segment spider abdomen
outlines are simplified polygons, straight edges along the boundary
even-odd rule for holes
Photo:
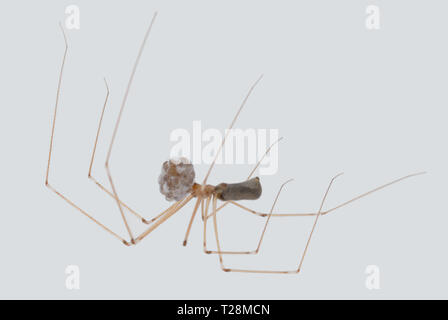
[[[257,177],[249,180],[243,181],[245,182],[231,184],[223,183],[220,184],[215,187],[215,191],[219,199],[223,201],[227,201],[231,200],[235,201],[242,200],[254,200],[258,199],[261,195],[262,189],[259,178]]]

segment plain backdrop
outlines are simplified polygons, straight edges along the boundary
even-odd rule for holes
[[[0,298],[192,298],[306,299],[311,298],[447,298],[447,151],[446,142],[448,63],[446,1],[400,0],[393,1],[355,0],[261,1],[18,1],[1,2],[0,9],[1,69],[0,120],[1,151],[0,290]],[[57,22],[65,22],[65,6],[73,4],[80,6],[81,30],[67,30],[69,49],[62,87],[50,181],[55,187],[120,235],[127,235],[114,201],[87,179],[88,165],[105,92],[103,77],[108,79],[111,91],[93,175],[106,184],[104,160],[119,107],[137,51],[154,12],[159,14],[135,77],[111,159],[111,167],[121,198],[149,219],[168,206],[158,189],[157,179],[162,162],[166,160],[173,144],[168,137],[175,128],[191,129],[194,120],[201,120],[204,128],[226,129],[250,85],[261,73],[265,75],[236,123],[238,128],[277,129],[284,138],[278,149],[279,167],[276,175],[262,176],[263,194],[259,201],[242,203],[257,210],[268,211],[281,183],[293,177],[276,206],[280,212],[316,211],[329,180],[337,173],[346,172],[335,183],[326,204],[328,208],[369,189],[409,173],[427,170],[428,174],[407,180],[321,218],[300,275],[275,275],[224,273],[219,269],[218,257],[202,253],[202,225],[199,218],[194,222],[188,247],[181,246],[193,206],[192,202],[136,247],[125,247],[45,187],[44,182],[57,81],[65,43]],[[228,267],[295,269],[313,221],[309,218],[272,218],[259,256],[224,257]],[[253,250],[265,220],[235,208],[224,210],[219,220],[224,250]],[[240,181],[247,176],[251,165],[216,165],[209,183]],[[380,7],[381,29],[366,30],[366,6],[374,4]],[[380,271],[380,290],[368,290],[365,285],[367,265],[377,265]],[[67,265],[80,267],[80,290],[68,290],[65,285]],[[135,217],[127,215],[135,234],[146,229]],[[208,166],[198,165],[195,174],[201,180]],[[215,245],[210,232],[210,246]]]

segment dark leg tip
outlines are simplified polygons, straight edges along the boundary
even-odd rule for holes
[[[230,269],[226,268],[221,269],[225,272],[230,272]]]
[[[187,244],[187,240],[184,240],[183,242],[183,246],[186,246]]]
[[[142,218],[142,222],[145,224],[149,224],[149,221],[145,220],[147,219]]]
[[[125,240],[122,241],[124,245],[129,246],[130,246],[130,243]]]

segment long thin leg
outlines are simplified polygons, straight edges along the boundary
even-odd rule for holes
[[[204,226],[203,227],[203,251],[207,254],[215,254],[219,251],[209,250],[207,248],[207,226],[208,218],[212,216],[213,214],[208,215],[208,211],[210,199],[208,199],[207,203],[207,207],[205,212],[202,203],[202,216]],[[273,147],[281,141],[284,137],[281,137],[278,139],[268,147],[263,155],[259,160],[252,170],[247,178],[247,180],[251,178],[263,160]],[[256,250],[248,251],[221,251],[221,254],[256,254],[259,252],[259,248],[261,244],[262,239],[264,235],[264,231],[260,238],[259,244]],[[220,210],[230,203],[234,204],[239,205],[238,203],[234,202],[227,201],[222,204],[216,211],[216,212]],[[280,189],[280,191],[283,187],[283,184]],[[266,229],[267,224],[266,222],[265,227]],[[276,198],[277,199],[279,194],[278,194]]]
[[[146,32],[131,73],[126,90],[124,95],[119,113],[112,136],[109,148],[106,159],[105,166],[114,197],[116,201],[121,215],[124,223],[129,235],[131,243],[134,243],[134,238],[126,218],[124,212],[122,205],[119,199],[115,185],[112,176],[109,163],[114,143],[118,130],[122,115],[133,80],[138,65],[144,48],[149,35],[157,15],[157,12],[154,14],[150,24]]]
[[[246,103],[249,97],[254,89],[261,79],[262,79],[263,75],[261,75],[251,87],[245,97],[231,123],[225,135],[219,148],[211,165],[210,166],[204,179],[202,185],[205,185],[210,174],[219,155],[224,145],[228,135],[229,135],[230,131],[233,127],[239,115]]]
[[[280,142],[283,138],[284,137],[281,137],[278,139],[268,147],[263,155],[256,164],[246,179],[247,180],[249,180],[253,175],[256,171],[257,169],[260,165],[263,160],[273,147]],[[226,201],[217,209],[217,213],[219,211],[230,203],[230,201]],[[207,216],[208,219],[211,216]]]
[[[207,198],[206,208],[204,210],[204,200],[202,201],[201,206],[201,215],[203,223],[203,249],[206,254],[215,253],[218,251],[211,251],[207,249],[207,237],[206,233],[207,227],[207,221],[210,216],[208,216],[209,205],[210,203],[210,198]],[[247,178],[247,180],[250,179],[265,157],[276,144],[284,138],[280,136],[280,138],[270,145],[254,167]],[[251,254],[255,251],[223,251],[220,253],[227,254]],[[225,207],[230,202],[224,202],[225,203],[216,210],[218,211]]]
[[[57,114],[59,103],[63,72],[65,64],[67,54],[68,50],[68,44],[66,36],[63,28],[61,24],[60,25],[61,29],[64,37],[65,49],[61,66],[58,83],[55,106],[53,116],[51,133],[49,150],[48,161],[45,180],[45,186],[51,190],[57,195],[99,226],[107,232],[113,236],[118,239],[126,245],[130,244],[123,238],[101,223],[84,210],[82,209],[72,201],[60,192],[50,185],[49,180],[50,167],[51,163],[52,155]]]
[[[93,176],[93,166],[95,158],[99,137],[101,131],[103,119],[108,100],[109,94],[109,87],[107,83],[106,79],[104,79],[105,84],[107,93],[106,92],[106,96],[101,113],[97,131],[95,138],[94,145],[92,151],[88,174],[88,178],[94,182],[97,186],[107,194],[113,198],[114,198],[113,192],[107,188]],[[141,220],[143,223],[148,224],[157,219],[157,216],[148,221],[142,216],[137,212],[121,200],[119,200],[122,206]],[[164,213],[162,212],[160,215]]]
[[[207,246],[207,216],[209,208],[211,198],[209,197],[208,197],[204,209],[204,201],[203,199],[202,206],[203,225],[203,251],[206,253],[208,253]]]
[[[357,196],[351,199],[321,213],[323,215],[327,214],[351,203],[375,192],[406,179],[427,173],[425,172],[417,172],[419,173],[410,174],[397,179],[373,189]],[[217,208],[216,212],[218,212],[225,207],[230,203],[231,203],[249,212],[262,217],[266,217],[270,213],[265,213],[254,210],[244,206],[234,201],[227,201]],[[270,145],[254,167],[247,178],[248,181],[252,177],[256,170],[260,165],[262,161],[272,148],[284,138],[280,137],[277,141]],[[318,213],[314,212],[306,212],[304,213],[273,213],[272,216],[275,217],[289,217],[310,216],[314,216]],[[208,219],[213,213],[205,217]]]
[[[66,36],[63,28],[61,24],[59,23],[64,39],[65,44],[65,48],[63,57],[60,70],[57,89],[55,107],[54,109],[52,125],[50,141],[48,161],[47,166],[45,182],[45,185],[48,185],[50,168],[51,161],[52,155],[53,144],[57,113],[58,109],[60,95],[60,91],[62,82],[62,78],[65,65],[66,58],[68,51],[68,44]]]
[[[282,190],[284,186],[288,183],[294,179],[290,179],[281,185],[272,205],[270,213],[268,214],[268,218],[265,223],[262,232],[258,241],[258,244],[255,250],[249,251],[220,251],[221,254],[258,254],[267,228],[267,226],[269,222],[272,215],[272,212],[276,204]],[[219,253],[218,251],[208,250],[207,251],[206,244],[206,238],[205,231],[206,233],[206,228],[204,225],[204,249],[205,253],[210,254],[215,254]],[[233,202],[229,202],[232,203],[233,205]]]
[[[301,270],[304,259],[310,244],[311,239],[317,224],[319,217],[320,217],[323,206],[328,194],[331,187],[335,179],[342,175],[344,173],[340,173],[333,178],[328,186],[328,187],[323,198],[312,227],[311,231],[308,238],[302,255],[300,259],[299,265],[297,269],[297,274]]]
[[[233,201],[227,201],[217,208],[216,213],[222,209],[230,203],[238,207],[256,215],[263,217],[271,216],[278,217],[287,217],[310,216],[315,216],[318,214],[315,212],[303,213],[264,213],[253,210],[242,205],[237,202]],[[405,176],[371,190],[362,194],[331,209],[321,212],[321,216],[342,207],[348,204],[379,190],[408,178],[425,173],[424,172],[417,173]],[[207,223],[208,219],[214,214],[213,212],[208,216],[208,204],[207,206],[207,210],[203,210],[202,214],[204,222],[204,234],[203,249],[205,253],[210,254],[215,254],[219,251],[208,250],[207,247],[207,235],[206,237]],[[267,149],[262,157],[258,162],[250,173],[247,179],[250,179],[257,169],[261,163],[263,159],[275,144],[284,138],[281,137],[276,141]],[[248,251],[221,251],[221,254],[255,254],[259,252],[259,246],[258,250]]]
[[[223,271],[228,272],[256,273],[263,273],[286,274],[296,273],[300,272],[305,256],[309,247],[310,242],[315,229],[319,218],[321,214],[321,211],[330,189],[335,179],[342,174],[339,174],[332,179],[329,184],[322,200],[313,225],[305,246],[305,248],[301,256],[297,270],[288,270],[284,271],[278,270],[263,270],[247,269],[243,269],[225,268],[223,262],[222,254],[220,254],[220,250],[219,239],[217,232],[216,215],[213,216],[216,238],[219,257],[221,267]],[[216,200],[214,203],[214,212],[216,209]],[[274,208],[272,206],[271,215]]]
[[[186,205],[194,196],[191,194],[185,198],[184,199],[177,202],[170,207],[159,219],[149,226],[149,228],[143,232],[135,239],[135,243],[138,243],[159,226]]]
[[[215,237],[219,259],[220,265],[223,270],[225,270],[224,263],[223,265],[223,260],[221,250],[219,239],[218,228],[217,223],[216,214],[214,214],[213,217],[213,223],[214,227]],[[213,196],[212,203],[213,211],[214,213],[216,212],[217,204],[217,198],[214,194]]]
[[[204,216],[206,216],[205,220],[203,222],[203,249],[204,253],[209,254],[214,254],[218,253],[218,251],[210,250],[207,248],[207,226],[208,218],[207,214],[209,209],[210,199],[209,197],[206,204],[206,208],[204,212]],[[253,254],[256,252],[254,251],[220,251],[222,255],[223,254]]]
[[[353,202],[369,195],[380,190],[397,183],[406,179],[420,175],[425,174],[425,172],[419,172],[402,177],[394,180],[388,183],[384,184],[366,192],[359,195],[332,208],[321,212],[320,215],[325,215],[336,210],[345,206]],[[307,213],[273,213],[272,216],[275,217],[288,217],[309,216],[315,216],[318,214],[315,212],[309,212]],[[269,216],[269,213],[264,213],[251,209],[240,204],[234,201],[228,201],[228,203],[231,203],[253,214],[263,217]],[[220,207],[217,208],[217,212],[223,208],[227,203],[223,203]]]
[[[205,199],[202,199],[201,204],[201,217],[203,221],[206,215],[205,212],[205,208],[204,203],[205,205]],[[208,197],[207,200],[209,199]]]
[[[192,214],[188,225],[185,237],[183,242],[183,246],[186,246],[187,244],[188,238],[192,225],[194,219],[197,211],[202,201],[202,198],[200,197],[198,197]]]
[[[283,137],[280,137],[268,147],[265,151],[263,155],[258,161],[248,176],[246,180],[249,180],[254,174],[260,165],[263,160],[275,145],[277,145],[282,139],[283,141]]]

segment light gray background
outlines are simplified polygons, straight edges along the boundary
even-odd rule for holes
[[[1,148],[0,298],[340,298],[447,298],[447,155],[446,140],[448,65],[446,1],[332,1],[11,1],[0,4],[1,71],[0,118]],[[65,19],[64,9],[71,3],[81,8],[81,30],[67,32],[70,45],[63,84],[50,183],[122,235],[126,234],[114,202],[86,178],[97,123],[105,93],[102,77],[107,77],[112,91],[94,174],[105,183],[103,162],[111,130],[138,47],[155,9],[160,12],[142,59],[118,135],[111,164],[121,197],[150,218],[168,205],[158,191],[157,178],[161,164],[168,156],[171,145],[168,134],[175,128],[191,129],[192,120],[201,120],[205,128],[226,128],[249,86],[262,73],[266,74],[237,123],[238,128],[277,128],[286,139],[279,147],[279,170],[277,175],[262,177],[264,192],[261,200],[246,205],[262,210],[268,209],[280,184],[288,178],[295,178],[282,195],[277,208],[282,212],[316,210],[330,177],[343,170],[346,174],[336,182],[327,202],[329,207],[380,184],[409,173],[426,170],[429,174],[400,183],[321,219],[300,275],[272,275],[225,273],[219,269],[218,257],[202,254],[202,226],[196,219],[187,248],[181,246],[193,203],[188,206],[136,247],[126,248],[43,186],[57,79],[64,47],[58,22]],[[260,257],[225,258],[228,266],[294,268],[297,263],[313,220],[306,218],[272,219]],[[236,210],[227,210],[221,217],[223,247],[230,249],[252,249],[264,220]],[[250,165],[217,166],[209,182],[238,181],[248,174]],[[381,6],[381,31],[368,31],[365,27],[365,7],[371,3]],[[65,267],[71,263],[81,267],[81,290],[71,292],[65,288]],[[371,264],[380,266],[382,289],[370,291],[365,288],[365,267]],[[204,177],[206,165],[196,166],[197,177]],[[136,233],[145,227],[130,217]]]

